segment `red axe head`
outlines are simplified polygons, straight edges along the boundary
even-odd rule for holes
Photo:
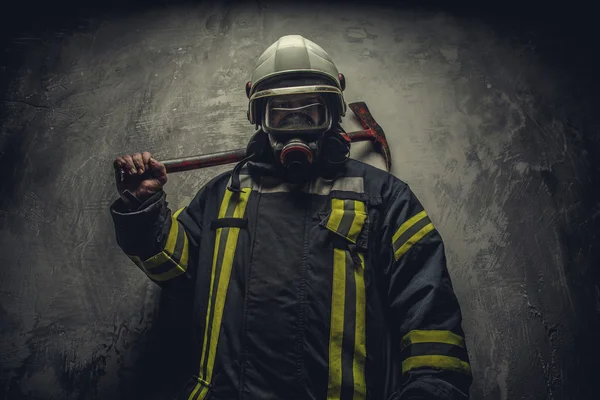
[[[357,116],[366,132],[372,135],[372,140],[375,145],[377,150],[383,155],[385,162],[387,171],[389,172],[391,168],[391,153],[384,131],[376,122],[367,106],[365,102],[356,102],[348,104],[348,106],[353,112]]]

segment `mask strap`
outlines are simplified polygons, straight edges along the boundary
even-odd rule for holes
[[[240,179],[239,175],[243,166],[250,160],[255,157],[255,153],[252,153],[251,155],[241,160],[234,168],[232,172],[232,183],[227,189],[233,192],[240,193],[242,192],[241,188]]]

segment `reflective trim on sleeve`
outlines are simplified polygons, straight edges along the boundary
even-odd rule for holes
[[[418,343],[428,343],[432,342],[449,344],[465,348],[464,338],[448,330],[412,330],[402,338],[401,345],[401,350],[410,345]]]
[[[177,219],[178,216],[186,207],[180,209],[172,215],[170,228],[164,248],[161,252],[143,261],[137,256],[128,255],[129,258],[141,269],[145,272],[150,279],[160,282],[172,279],[186,272],[188,264],[189,252],[188,238],[184,228]]]
[[[435,229],[425,211],[421,211],[421,212],[412,217],[402,224],[393,236],[392,240],[395,260],[399,260],[409,249],[426,235]]]
[[[426,355],[440,355],[458,358],[465,362],[469,363],[468,355],[464,348],[448,344],[442,343],[429,342],[427,343],[417,343],[407,347],[400,352],[400,359],[404,360],[410,357]]]
[[[471,375],[471,370],[468,361],[468,355],[465,346],[464,338],[448,330],[413,330],[403,337],[401,343],[402,374],[416,368],[422,368],[445,369],[465,373]]]
[[[199,381],[194,390],[189,396],[188,400],[205,399],[208,393],[208,387],[204,384],[210,384],[212,377],[225,302],[240,230],[240,227],[225,227],[216,229],[216,234],[208,304],[204,336],[199,369]],[[241,193],[234,193],[226,189],[219,213],[219,218],[243,218],[245,213],[247,203],[251,192],[251,188],[244,188]]]
[[[471,368],[469,364],[457,358],[437,355],[426,355],[422,356],[414,356],[408,358],[402,362],[402,373],[405,373],[413,369],[426,367],[427,368],[441,369],[450,370],[467,374],[467,375],[471,375]]]
[[[394,243],[412,226],[417,222],[427,216],[426,211],[422,211],[420,212],[403,223],[394,235],[392,240]]]

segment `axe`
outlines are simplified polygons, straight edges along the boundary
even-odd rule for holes
[[[375,149],[383,155],[388,173],[391,167],[391,157],[390,150],[383,129],[377,124],[367,106],[365,102],[355,102],[348,105],[357,117],[365,130],[350,132],[346,133],[352,142],[371,141],[374,145]],[[178,172],[208,167],[238,162],[246,157],[246,149],[233,150],[173,159],[163,160],[167,173]]]

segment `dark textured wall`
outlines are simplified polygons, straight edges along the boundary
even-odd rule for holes
[[[160,298],[160,293],[117,248],[107,207],[115,197],[110,163],[116,155],[145,149],[165,158],[243,147],[253,130],[245,119],[246,100],[243,87],[259,54],[281,35],[299,32],[325,47],[348,79],[347,101],[365,101],[388,134],[394,159],[393,173],[409,183],[427,208],[446,242],[450,273],[464,313],[464,326],[474,371],[473,399],[598,399],[594,371],[599,354],[596,342],[600,309],[598,233],[600,209],[598,86],[593,24],[581,9],[551,9],[504,3],[486,11],[479,5],[422,7],[353,2],[296,4],[264,1],[248,3],[121,5],[114,2],[75,6],[16,4],[18,12],[4,14],[1,73],[0,174],[0,397],[14,399],[165,398],[180,371],[178,333],[187,326],[176,317],[184,305]],[[172,207],[185,206],[203,184],[228,166],[170,176],[166,189]],[[354,147],[353,156],[381,167],[383,162],[363,145]],[[358,125],[349,117],[343,124],[349,131]]]

